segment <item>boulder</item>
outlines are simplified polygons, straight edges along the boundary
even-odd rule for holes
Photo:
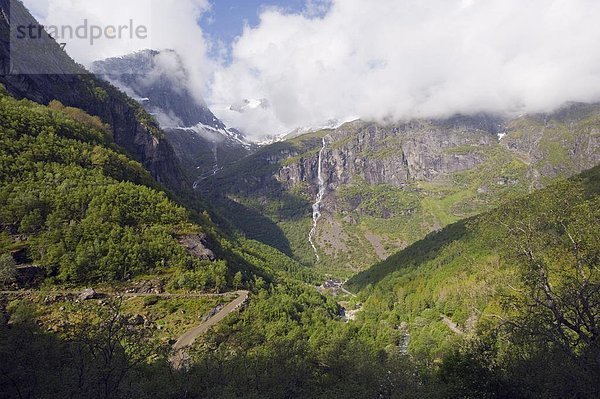
[[[87,288],[82,291],[79,295],[79,300],[84,301],[90,300],[99,298],[98,297],[98,295],[95,290],[91,288]]]

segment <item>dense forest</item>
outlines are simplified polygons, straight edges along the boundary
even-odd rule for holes
[[[0,224],[2,228],[2,251],[26,247],[32,262],[43,267],[48,277],[58,282],[118,281],[162,268],[206,269],[212,283],[226,279],[225,272],[207,263],[202,265],[185,253],[176,240],[177,235],[202,231],[199,225],[192,224],[188,211],[169,200],[166,194],[157,190],[158,186],[140,164],[131,160],[111,141],[110,132],[98,119],[73,108],[66,108],[55,102],[46,107],[24,100],[17,101],[2,91],[0,101],[0,124],[2,131],[0,150],[2,162],[0,166]]]

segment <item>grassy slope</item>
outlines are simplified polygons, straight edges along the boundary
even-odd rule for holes
[[[383,340],[400,341],[402,333],[397,327],[406,321],[410,334],[410,350],[434,357],[444,353],[457,341],[458,337],[449,327],[448,319],[465,332],[471,331],[478,320],[489,318],[494,314],[501,313],[498,294],[510,284],[518,284],[515,279],[516,271],[499,251],[499,243],[506,238],[498,222],[502,209],[452,224],[439,232],[432,234],[395,255],[352,278],[346,288],[359,293],[360,298],[365,300],[362,316],[362,328]],[[541,201],[551,197],[550,202],[562,201],[570,207],[575,207],[581,200],[597,204],[600,191],[600,166],[564,183],[558,183],[513,204],[518,209],[529,209],[533,212],[541,212]],[[579,199],[574,195],[579,187],[583,187],[585,199]],[[599,224],[600,220],[589,220],[591,226]]]

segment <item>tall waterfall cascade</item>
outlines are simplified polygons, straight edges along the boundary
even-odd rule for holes
[[[318,162],[318,191],[315,203],[313,205],[313,225],[308,238],[314,252],[317,262],[321,260],[319,256],[315,241],[316,237],[318,222],[322,216],[321,211],[321,206],[327,187],[323,172],[323,157],[327,144],[326,139],[324,136],[322,143],[322,147],[319,153]]]
[[[199,176],[193,184],[193,189],[196,190],[200,187],[201,182],[209,178],[210,177],[215,175],[223,169],[223,167],[219,167],[218,150],[218,144],[216,141],[213,145],[212,151],[214,160],[214,164],[212,169],[210,171],[206,172]]]

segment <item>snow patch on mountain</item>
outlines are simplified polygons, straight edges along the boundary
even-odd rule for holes
[[[206,140],[215,143],[220,143],[226,141],[233,142],[249,149],[253,147],[252,143],[248,141],[244,135],[234,129],[226,128],[220,128],[217,126],[211,126],[200,123],[196,125],[188,127],[184,126],[163,126],[163,129],[168,130],[178,130],[191,132],[199,135]]]

